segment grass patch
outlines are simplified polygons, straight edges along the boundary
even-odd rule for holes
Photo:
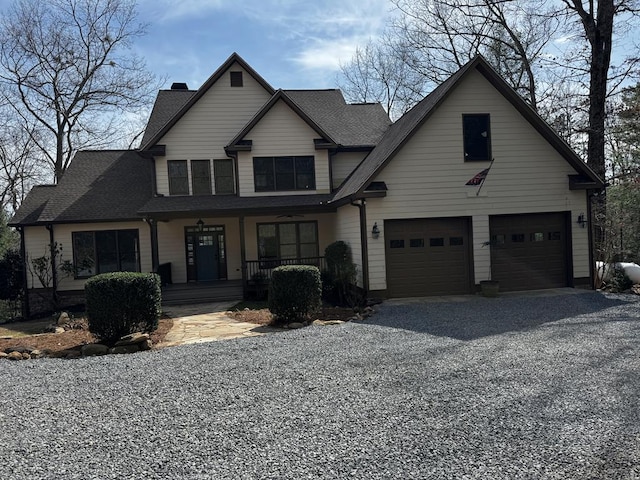
[[[0,337],[9,336],[16,338],[27,336],[35,334],[43,333],[45,328],[52,323],[52,319],[48,318],[49,319],[11,323],[0,326]]]

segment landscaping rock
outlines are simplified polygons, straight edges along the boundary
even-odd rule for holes
[[[9,353],[7,357],[10,360],[23,360],[22,353],[15,351],[13,351]]]
[[[139,351],[139,348],[137,344],[129,344],[131,345],[127,345],[113,346],[115,347],[109,349],[108,352],[110,354],[123,354],[134,353]]]
[[[31,353],[33,349],[32,349],[28,347],[18,346],[12,346],[14,347],[9,347],[5,349],[5,352],[8,353],[17,352],[21,354],[26,353],[30,354]]]
[[[63,326],[65,324],[69,322],[70,318],[67,312],[62,312],[58,317],[57,321],[57,325],[59,326]]]
[[[147,339],[146,341],[139,343],[138,344],[139,350],[142,351],[146,351],[151,349],[153,345],[153,343],[151,339]]]
[[[77,350],[72,350],[68,352],[65,357],[67,359],[71,359],[80,358],[81,356],[81,352]]]
[[[296,329],[303,328],[305,325],[303,323],[297,322],[292,322],[287,325],[289,329]]]
[[[41,350],[35,349],[30,353],[30,358],[34,359],[41,358],[45,355],[44,354]]]
[[[54,333],[59,334],[66,332],[64,331],[66,330],[62,327],[58,326],[54,328]]]
[[[133,345],[136,344],[143,343],[150,339],[149,334],[145,333],[137,332],[121,337],[121,339],[115,343],[115,346]]]
[[[8,356],[8,354],[2,351],[0,351],[0,359],[5,358],[9,357]]]
[[[81,351],[82,356],[89,356],[104,355],[108,353],[109,348],[105,345],[97,343],[99,344],[89,344],[82,346]]]

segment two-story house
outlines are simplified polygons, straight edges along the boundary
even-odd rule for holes
[[[347,104],[339,90],[275,90],[237,54],[233,54],[197,91],[179,83],[159,92],[138,151],[80,151],[56,186],[35,186],[10,223],[21,231],[23,251],[27,259],[43,255],[54,242],[75,265],[75,276],[56,279],[55,288],[63,294],[81,291],[86,278],[99,273],[121,270],[159,271],[175,285],[234,285],[240,291],[281,263],[313,263],[321,265],[324,248],[337,239],[350,243],[358,270],[358,285],[369,293],[391,297],[473,293],[482,279],[500,280],[502,290],[521,290],[592,284],[593,268],[589,227],[590,195],[604,184],[554,132],[480,56],[471,61],[393,124],[379,104]],[[43,288],[33,275],[27,275],[28,290]]]

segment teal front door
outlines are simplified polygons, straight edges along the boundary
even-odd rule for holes
[[[219,249],[216,235],[211,233],[202,233],[197,236],[195,256],[197,276],[197,281],[210,281],[219,279],[219,264],[218,251]]]
[[[224,226],[203,226],[202,228],[194,227],[185,227],[185,234],[186,253],[187,271],[187,280],[200,282],[213,281],[227,278],[226,269],[225,239]]]

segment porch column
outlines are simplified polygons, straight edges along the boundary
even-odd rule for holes
[[[149,224],[150,230],[151,249],[152,265],[152,271],[156,273],[158,272],[159,264],[158,241],[157,220],[150,218],[144,220]]]
[[[245,243],[245,219],[242,215],[239,219],[240,246],[241,248],[240,252],[241,256],[241,270],[242,276],[243,290],[246,290],[247,280],[246,252]]]

